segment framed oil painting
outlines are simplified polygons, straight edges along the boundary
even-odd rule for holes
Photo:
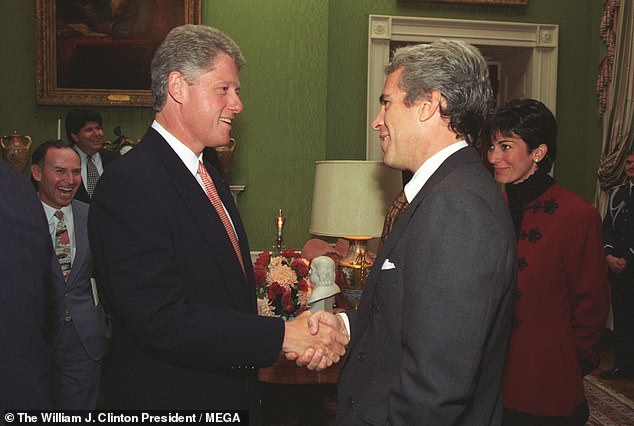
[[[449,3],[462,3],[476,5],[499,5],[522,6],[528,6],[528,0],[398,0],[404,2],[426,2]]]
[[[151,106],[150,77],[150,63],[155,50],[170,30],[179,25],[187,23],[201,24],[201,0],[35,0],[36,84],[37,103],[41,105],[138,106]]]

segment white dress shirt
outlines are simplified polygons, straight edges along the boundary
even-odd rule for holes
[[[64,222],[67,228],[71,249],[71,266],[74,261],[76,250],[75,236],[74,231],[74,224],[72,206],[70,205],[60,208],[64,216]],[[42,203],[49,227],[49,231],[53,243],[53,247],[55,247],[55,233],[57,224],[60,220],[54,215],[57,210],[43,202]]]
[[[88,180],[87,175],[87,154],[82,151],[76,144],[71,145],[75,151],[79,154],[81,162],[81,171],[82,183],[87,190],[87,184]],[[92,161],[95,165],[100,177],[103,173],[103,165],[99,151],[91,156]]]
[[[207,193],[201,177],[198,173],[198,165],[203,159],[202,152],[198,157],[193,151],[165,129],[157,121],[153,121],[151,127],[157,131],[167,142],[184,164],[186,167],[195,178],[205,193]],[[230,221],[236,235],[236,238],[238,238],[232,219],[223,202],[222,204],[224,209]]]
[[[467,142],[463,140],[452,144],[439,151],[424,162],[405,186],[404,191],[408,204],[412,201],[428,180],[447,158],[459,150],[469,145],[466,143]]]

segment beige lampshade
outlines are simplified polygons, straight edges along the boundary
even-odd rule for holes
[[[389,168],[379,161],[333,160],[331,161],[317,161],[316,165],[309,232],[315,235],[350,238],[354,239],[361,238],[366,239],[380,237],[385,216],[390,204],[402,189],[402,176],[400,171]]]

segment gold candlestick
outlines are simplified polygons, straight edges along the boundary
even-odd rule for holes
[[[274,247],[274,253],[279,255],[284,247],[283,244],[283,229],[286,219],[283,215],[282,209],[278,210],[278,215],[275,219],[275,223],[277,230],[277,234],[276,241]]]

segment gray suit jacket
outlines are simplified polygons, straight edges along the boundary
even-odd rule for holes
[[[87,222],[89,205],[81,201],[73,200],[72,204],[76,250],[75,257],[72,263],[69,281],[65,282],[57,257],[53,254],[52,261],[52,344],[53,348],[59,338],[68,312],[86,351],[91,358],[96,361],[102,359],[106,352],[108,345],[108,337],[109,331],[106,326],[104,311],[100,303],[95,307],[90,279],[93,275],[93,265],[87,230]]]
[[[450,425],[454,424],[479,425],[500,424],[502,411],[502,375],[511,320],[512,297],[515,284],[516,242],[509,213],[498,188],[471,146],[452,154],[431,177],[398,220],[377,257],[364,290],[358,311],[350,316],[352,332],[348,353],[338,383],[338,424]]]

